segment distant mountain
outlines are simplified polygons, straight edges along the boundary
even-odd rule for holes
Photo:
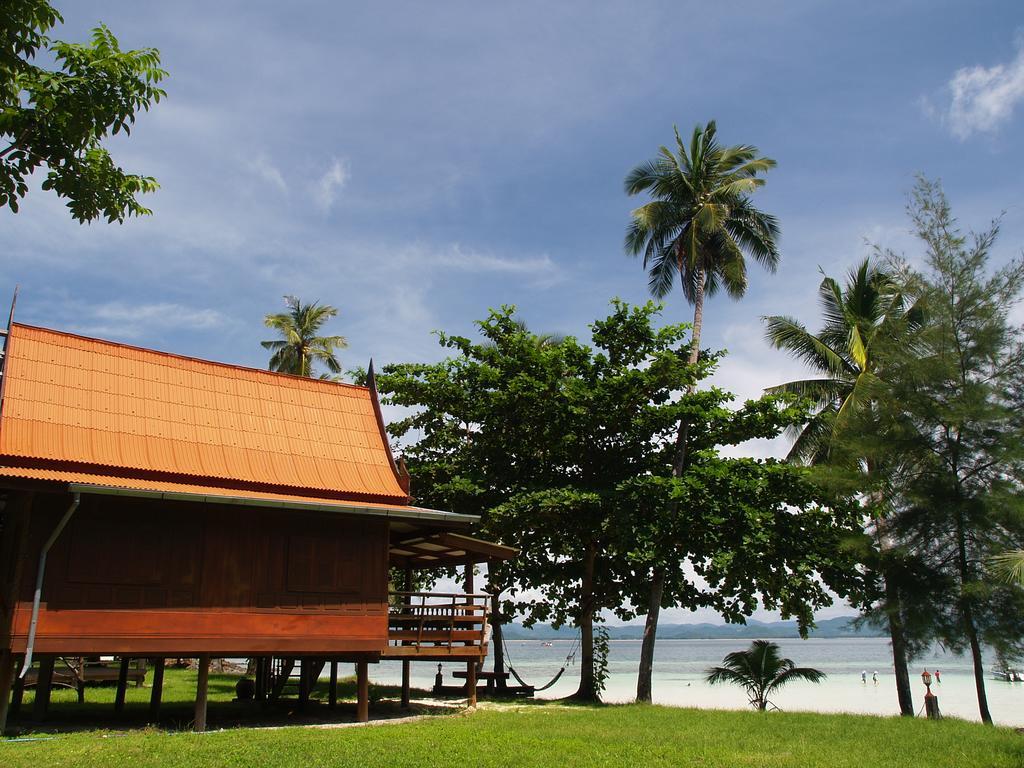
[[[796,621],[762,622],[751,620],[746,624],[661,624],[658,630],[658,639],[666,639],[799,638]],[[853,628],[853,617],[836,617],[820,620],[810,634],[813,638],[865,637],[883,637],[886,633],[875,628]],[[525,639],[536,640],[575,639],[577,632],[573,627],[562,627],[557,630],[546,624],[538,624],[528,630],[518,623],[502,627],[505,638],[510,640]],[[627,625],[623,626],[608,626],[609,638],[615,640],[638,640],[643,638],[643,625]]]

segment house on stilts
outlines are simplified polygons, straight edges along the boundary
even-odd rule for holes
[[[357,720],[368,719],[368,664],[391,659],[403,660],[403,704],[408,705],[410,661],[465,661],[468,695],[475,700],[477,665],[487,653],[489,599],[472,588],[472,565],[515,556],[514,549],[470,537],[475,517],[413,506],[406,472],[392,458],[372,377],[366,387],[291,376],[175,355],[11,322],[4,336],[0,396],[0,730],[28,672],[37,686],[33,717],[44,716],[56,659],[108,656],[120,659],[118,707],[131,665],[144,658],[152,669],[152,707],[159,708],[164,658],[199,658],[196,729],[206,727],[206,677],[211,657],[257,658],[256,698],[270,698],[298,668],[301,699],[326,664],[355,663],[358,682]],[[467,566],[466,594],[412,593],[412,570]],[[404,592],[389,591],[389,574],[405,572]]]

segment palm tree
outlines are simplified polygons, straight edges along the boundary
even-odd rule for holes
[[[883,388],[886,354],[901,343],[906,354],[911,333],[919,327],[923,319],[919,306],[910,300],[897,279],[866,260],[848,274],[845,287],[826,275],[818,290],[825,324],[817,336],[792,317],[778,316],[765,317],[768,341],[778,349],[784,349],[820,375],[816,378],[800,379],[770,388],[769,392],[787,392],[811,399],[816,407],[814,414],[797,432],[788,459],[804,464],[823,464],[834,460],[835,449],[847,439],[856,447],[859,430],[871,431],[879,427],[872,415]],[[886,612],[894,658],[897,692],[902,715],[914,715],[908,671],[908,646],[900,588],[895,571],[886,575],[882,566],[886,596]],[[883,564],[893,547],[886,534],[889,501],[885,494],[872,493],[869,500],[875,518],[874,537]],[[855,465],[864,469],[869,486],[884,487],[901,470],[896,467],[882,467],[874,457],[853,457]]]
[[[676,153],[662,145],[657,156],[633,169],[625,179],[625,192],[631,196],[647,192],[653,200],[632,211],[624,245],[627,254],[643,257],[643,266],[648,272],[650,293],[661,299],[671,291],[677,276],[684,296],[694,309],[689,362],[694,365],[699,358],[705,299],[723,289],[734,299],[742,298],[747,288],[746,255],[774,273],[780,258],[776,242],[779,232],[776,218],[753,207],[749,196],[766,182],[759,176],[775,166],[775,160],[760,156],[756,147],[749,145],[722,146],[718,143],[716,122],[694,128],[688,149],[675,127]],[[665,581],[664,565],[657,565],[651,569],[647,617],[638,672],[637,701],[651,701],[654,646]],[[680,477],[685,471],[689,424],[680,422],[672,476]]]
[[[314,362],[320,362],[326,366],[329,372],[319,378],[332,378],[341,372],[341,365],[336,356],[336,351],[348,347],[347,340],[341,335],[319,336],[318,332],[325,322],[339,313],[336,308],[316,302],[304,305],[297,297],[284,296],[289,312],[267,315],[264,322],[267,327],[276,330],[282,338],[261,342],[262,346],[273,353],[268,364],[269,370],[296,375],[310,377],[314,376]]]
[[[741,299],[747,289],[746,255],[774,273],[780,259],[776,243],[779,233],[777,219],[753,207],[749,196],[766,182],[759,175],[776,166],[775,160],[759,156],[757,148],[750,145],[721,146],[716,139],[716,122],[710,121],[705,127],[695,126],[688,149],[675,128],[676,154],[663,145],[657,157],[634,168],[625,179],[625,192],[631,196],[649,191],[653,199],[633,211],[625,239],[625,250],[632,256],[643,256],[643,266],[648,271],[650,292],[659,299],[670,293],[677,277],[686,300],[694,306],[692,361],[698,359],[705,298],[724,288],[732,298]]]
[[[1016,582],[1024,584],[1024,549],[1018,549],[1016,550],[1009,550],[991,558],[991,563],[994,571],[1008,582]]]
[[[785,350],[819,374],[819,378],[797,380],[770,388],[768,392],[787,392],[814,400],[816,407],[815,417],[799,429],[789,454],[790,460],[811,464],[826,461],[839,433],[855,414],[863,412],[876,399],[885,376],[883,349],[920,327],[923,315],[918,305],[910,300],[897,279],[866,260],[848,274],[845,287],[826,275],[819,286],[819,299],[825,324],[817,336],[796,320],[785,315],[765,317],[767,339],[775,348]]]
[[[746,689],[751,705],[762,712],[771,704],[769,696],[794,680],[803,680],[818,684],[827,677],[824,672],[811,668],[796,667],[791,659],[781,657],[778,644],[763,640],[755,640],[747,650],[726,654],[722,665],[709,669],[705,680],[710,684],[731,683],[739,685]]]

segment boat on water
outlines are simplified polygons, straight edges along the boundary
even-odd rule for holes
[[[993,674],[996,679],[1009,682],[1024,682],[1024,672],[1018,669],[1010,668],[1002,669],[993,670]]]
[[[541,643],[542,648],[543,647],[552,647],[553,643],[546,641],[545,641]]]

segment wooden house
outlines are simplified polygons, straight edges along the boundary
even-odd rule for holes
[[[271,670],[307,660],[356,662],[359,681],[358,718],[367,718],[367,665],[385,659],[478,661],[487,653],[486,595],[435,595],[389,592],[389,569],[439,568],[513,557],[514,550],[467,536],[475,517],[413,506],[407,476],[391,455],[374,386],[364,387],[286,375],[184,357],[11,322],[5,335],[0,403],[0,729],[21,672],[38,662],[37,715],[44,710],[54,658],[115,655],[124,661],[147,658],[154,668],[153,701],[158,706],[163,658],[200,658],[196,725],[205,725],[205,668],[210,657],[260,658],[257,688],[266,696]]]

